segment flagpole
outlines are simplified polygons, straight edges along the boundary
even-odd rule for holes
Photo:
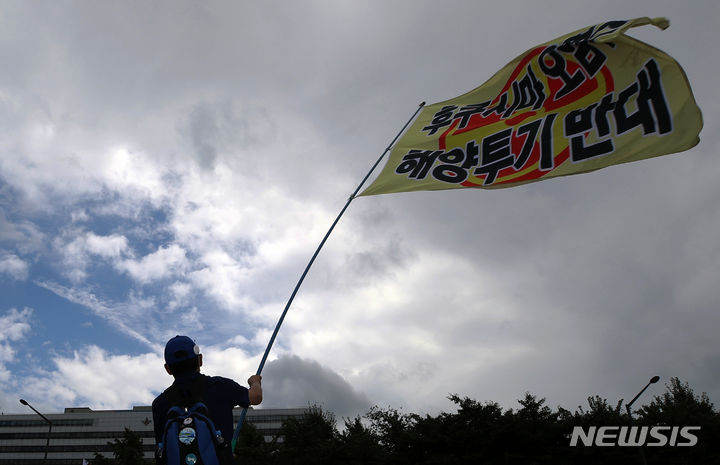
[[[296,285],[277,323],[258,368],[256,374],[260,375],[263,369],[272,346],[288,311],[296,295],[308,272],[322,248],[338,222],[360,190],[380,162],[424,106],[426,102],[421,102],[416,110],[400,131],[396,135],[351,195],[322,240],[310,260]],[[247,407],[243,409],[234,433],[232,443],[232,450],[234,451],[239,435],[240,430],[247,412]]]

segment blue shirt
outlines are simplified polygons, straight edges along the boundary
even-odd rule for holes
[[[221,432],[224,439],[228,442],[232,439],[234,429],[232,411],[235,406],[250,407],[248,389],[230,379],[222,377],[211,377],[198,373],[194,373],[177,377],[173,385],[178,387],[182,391],[188,392],[197,377],[202,376],[206,378],[206,390],[202,400],[208,409],[210,419]],[[172,406],[163,392],[152,402],[153,419],[156,444],[160,444],[165,426],[167,412]]]

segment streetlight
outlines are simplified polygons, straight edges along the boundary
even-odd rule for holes
[[[637,395],[629,402],[625,405],[631,423],[632,425],[633,419],[631,411],[631,406],[650,385],[655,383],[659,381],[660,377],[656,375],[652,377],[649,381]],[[646,458],[642,446],[638,446],[641,458],[643,465],[647,465]]]
[[[630,418],[631,420],[632,418],[631,407],[632,405],[639,397],[650,385],[655,383],[659,381],[660,377],[656,375],[652,377],[642,390],[628,403],[626,405],[627,412]]]
[[[50,420],[37,410],[24,399],[19,399],[20,403],[31,408],[32,410],[40,416],[48,423],[49,427],[48,431],[46,444],[44,456],[44,463],[47,463],[47,456],[48,452],[51,433],[52,428],[52,424],[51,420]]]

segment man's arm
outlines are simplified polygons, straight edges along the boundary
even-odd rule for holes
[[[261,381],[262,377],[259,375],[252,375],[248,380],[248,385],[249,387],[248,394],[250,405],[259,405],[262,401],[262,392]]]

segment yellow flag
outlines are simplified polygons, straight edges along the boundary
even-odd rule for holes
[[[507,65],[483,85],[459,97],[425,107],[411,126],[394,147],[381,174],[361,195],[423,190],[436,190],[473,187],[486,188],[509,187],[555,177],[592,171],[609,166],[686,150],[698,144],[702,120],[685,73],[675,60],[660,50],[626,35],[628,28],[649,24],[665,29],[669,23],[665,18],[640,18],[627,21],[611,21],[574,32],[528,50]]]

